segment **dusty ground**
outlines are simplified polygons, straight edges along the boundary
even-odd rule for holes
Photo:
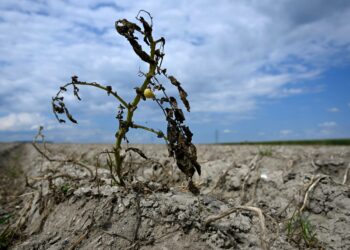
[[[198,155],[203,171],[202,176],[194,179],[202,192],[197,197],[187,191],[183,175],[175,166],[173,160],[168,158],[165,145],[139,146],[152,160],[145,161],[134,155],[126,157],[130,167],[130,185],[126,188],[112,186],[108,170],[103,168],[106,160],[104,156],[100,156],[100,167],[97,171],[94,167],[98,153],[111,147],[107,145],[47,145],[54,159],[76,159],[89,166],[90,171],[71,163],[48,162],[29,144],[0,144],[0,249],[9,244],[10,249],[231,249],[350,249],[350,180],[345,176],[350,160],[350,147],[254,146],[198,146]],[[29,179],[26,185],[25,176]]]

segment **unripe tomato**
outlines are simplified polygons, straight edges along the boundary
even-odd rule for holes
[[[155,96],[153,92],[150,88],[146,88],[144,91],[144,96],[147,98],[154,98]]]

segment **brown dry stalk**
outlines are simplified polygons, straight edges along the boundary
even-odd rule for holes
[[[242,202],[245,198],[245,192],[246,184],[250,176],[251,172],[255,170],[257,166],[257,164],[260,159],[259,154],[257,154],[251,161],[248,166],[249,167],[249,171],[248,172],[245,176],[241,187],[240,198]]]
[[[318,176],[313,176],[309,184],[306,192],[304,196],[303,203],[302,207],[299,210],[300,215],[306,207],[309,199],[310,194],[319,182],[322,179],[326,177],[327,176],[323,176],[317,175]]]
[[[51,162],[57,162],[66,164],[67,163],[71,163],[87,170],[92,178],[94,175],[92,170],[90,169],[94,167],[91,167],[81,162],[74,159],[69,159],[63,160],[52,158],[42,151],[36,144],[36,142],[33,142],[32,144],[37,151],[47,160]]]
[[[345,185],[347,181],[348,175],[350,168],[350,163],[349,163],[344,175],[342,184]]]
[[[38,176],[30,177],[28,178],[35,181],[46,180],[52,180],[60,178],[65,178],[73,180],[81,180],[82,178],[77,177],[66,174],[59,174],[61,175],[51,176]]]
[[[261,209],[256,207],[250,206],[236,206],[221,213],[217,215],[209,216],[207,220],[203,223],[207,226],[211,223],[222,218],[227,216],[233,213],[238,210],[246,210],[254,212],[258,215],[260,224],[261,232],[260,238],[261,240],[261,245],[262,249],[267,250],[269,249],[267,242],[268,242],[266,229],[265,222],[265,218],[263,214]]]

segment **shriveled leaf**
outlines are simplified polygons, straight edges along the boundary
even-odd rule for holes
[[[66,115],[68,119],[72,122],[77,124],[77,122],[69,112],[67,108],[64,108],[65,110]]]
[[[178,106],[176,98],[175,98],[171,96],[170,98],[169,96],[169,101],[172,107],[176,109],[177,107],[178,109]]]
[[[179,92],[180,98],[182,101],[188,112],[190,112],[190,105],[187,99],[188,94],[187,93],[181,86],[178,86],[178,90]]]
[[[178,122],[183,123],[183,122],[185,119],[185,117],[181,109],[176,109],[174,110],[175,118]]]
[[[112,87],[110,86],[106,86],[107,92],[108,97],[110,95],[112,91]]]
[[[137,148],[131,147],[130,147],[125,150],[126,152],[131,151],[132,151],[140,155],[142,158],[147,159],[149,158],[142,152],[143,151]]]
[[[177,87],[180,86],[180,82],[178,82],[176,78],[173,76],[168,76],[168,78],[173,85]]]

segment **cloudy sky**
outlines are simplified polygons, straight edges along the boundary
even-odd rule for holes
[[[164,66],[168,69],[168,73],[175,75],[187,91],[192,107],[191,113],[186,114],[187,122],[193,130],[195,143],[214,143],[216,133],[220,142],[229,141],[330,138],[350,137],[350,0],[283,0],[279,1],[267,0],[184,0],[170,1],[146,0],[130,1],[86,0],[82,1],[66,0],[0,0],[0,141],[29,140],[34,136],[39,125],[45,125],[47,138],[52,141],[87,142],[113,142],[117,123],[115,117],[117,104],[113,98],[91,88],[81,89],[82,102],[78,102],[71,96],[67,95],[67,105],[80,124],[58,124],[51,111],[50,100],[62,84],[69,82],[72,75],[78,75],[81,81],[94,81],[113,86],[126,100],[131,100],[135,88],[144,80],[136,75],[145,65],[134,55],[127,41],[116,33],[113,22],[124,17],[133,21],[139,9],[150,10],[154,19],[154,36],[166,38]],[[165,130],[162,113],[151,101],[145,101],[135,119],[138,123]],[[130,138],[132,142],[160,142],[152,135],[137,130],[131,131]],[[170,93],[177,93],[169,84],[165,83]]]

